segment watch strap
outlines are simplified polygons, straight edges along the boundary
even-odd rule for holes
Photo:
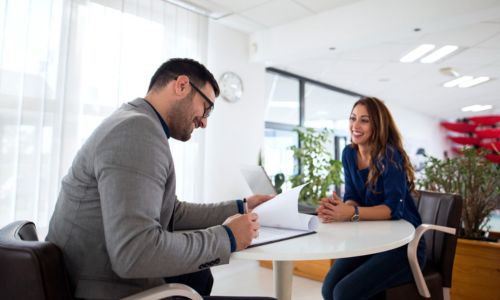
[[[354,205],[354,213],[352,217],[351,218],[351,222],[355,222],[359,221],[359,209],[357,205]]]

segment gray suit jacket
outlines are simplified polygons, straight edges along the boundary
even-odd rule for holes
[[[50,224],[47,240],[56,244],[62,249],[67,267],[78,298],[114,299],[126,296],[164,283],[161,278],[193,272],[215,265],[229,263],[230,241],[227,233],[221,224],[227,217],[238,212],[236,200],[214,204],[196,204],[177,201],[175,194],[175,171],[168,140],[154,111],[145,100],[139,98],[122,106],[102,123],[93,133],[78,152],[67,175],[63,178],[60,194]],[[176,230],[205,229],[187,233],[170,232],[166,229],[172,221]]]

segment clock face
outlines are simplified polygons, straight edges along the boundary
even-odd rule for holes
[[[232,72],[226,72],[221,75],[219,82],[220,81],[221,96],[226,100],[230,102],[236,102],[240,100],[242,96],[243,92],[243,83],[240,77],[236,74]]]

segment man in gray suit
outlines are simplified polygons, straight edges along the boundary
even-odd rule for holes
[[[174,165],[169,146],[169,137],[187,142],[195,128],[205,128],[220,88],[213,76],[202,64],[190,59],[172,59],[161,65],[152,78],[146,97],[124,104],[100,124],[78,152],[67,175],[63,178],[61,190],[50,224],[47,240],[56,244],[62,249],[76,297],[86,299],[117,299],[168,282],[180,282],[195,285],[201,278],[206,286],[199,289],[202,294],[209,294],[212,285],[209,267],[228,263],[231,252],[246,248],[258,233],[259,226],[256,214],[245,212],[243,200],[226,201],[214,204],[198,204],[182,202],[177,199],[175,193],[176,182]],[[265,195],[256,195],[248,198],[248,206],[250,210],[272,197]],[[181,230],[192,230],[186,233],[176,232]]]

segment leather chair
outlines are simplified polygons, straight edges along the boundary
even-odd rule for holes
[[[34,223],[27,221],[16,221],[0,229],[0,298],[6,300],[61,300],[74,299],[73,292],[65,267],[61,250],[55,245],[49,242],[39,241]],[[128,300],[149,300],[175,296],[181,296],[195,300],[203,299],[196,291],[185,285],[174,283],[164,285],[127,297]]]
[[[417,204],[418,210],[421,216],[423,224],[416,229],[415,236],[408,246],[408,256],[412,270],[415,282],[391,288],[385,291],[385,299],[402,299],[409,300],[426,298],[437,299],[449,299],[449,291],[452,281],[452,273],[457,241],[456,233],[459,229],[461,217],[462,205],[462,198],[457,195],[439,193],[423,191],[418,191],[419,196],[415,197]],[[427,260],[424,269],[420,270],[416,256],[416,252],[419,241],[423,234],[426,242],[426,248]]]

